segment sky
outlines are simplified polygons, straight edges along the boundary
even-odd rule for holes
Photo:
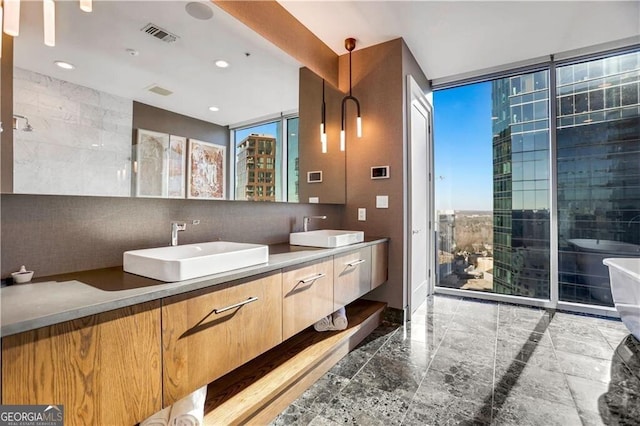
[[[490,81],[449,89],[434,91],[434,165],[436,210],[482,210],[491,211],[493,204],[493,181],[491,87]]]

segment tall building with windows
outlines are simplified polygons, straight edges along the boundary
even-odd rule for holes
[[[640,51],[557,67],[557,151],[559,286],[560,300],[571,302],[613,306],[609,285],[608,271],[602,263],[603,257],[631,257],[640,255],[633,247],[640,244]],[[590,251],[585,251],[589,241],[595,244]]]
[[[275,167],[276,151],[276,138],[269,135],[251,134],[238,144],[237,151],[236,174],[236,199],[242,200],[259,201],[276,201]]]
[[[550,239],[549,190],[549,73],[545,70],[492,81],[493,182],[494,258],[494,271],[493,291],[497,293],[540,298],[549,298],[549,243]]]

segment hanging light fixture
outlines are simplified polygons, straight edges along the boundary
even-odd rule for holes
[[[20,5],[20,0],[4,0],[3,3],[4,10],[3,23],[3,31],[8,35],[15,37],[19,35],[19,27]]]
[[[325,81],[323,78],[322,85],[322,102],[321,115],[320,132],[320,136],[322,153],[327,153],[327,146],[326,123],[326,114],[325,91]]]
[[[346,143],[345,127],[346,117],[346,104],[348,100],[352,100],[356,105],[357,112],[356,125],[356,134],[359,139],[362,135],[362,128],[360,104],[357,98],[352,95],[352,52],[356,46],[356,42],[355,38],[347,38],[345,41],[345,47],[349,53],[349,95],[345,96],[342,101],[341,122],[340,145],[340,150],[344,152]]]
[[[44,32],[44,44],[51,47],[55,46],[55,5],[54,0],[43,0]]]

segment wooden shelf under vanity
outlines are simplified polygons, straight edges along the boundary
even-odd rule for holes
[[[311,327],[305,330],[239,368],[209,384],[205,409],[205,425],[267,424],[375,329],[382,321],[385,303],[362,300],[357,300],[347,306],[348,328],[342,331],[326,332],[318,333]]]

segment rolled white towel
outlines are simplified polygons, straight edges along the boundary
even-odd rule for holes
[[[145,420],[140,423],[140,426],[168,426],[169,422],[171,407],[169,406],[158,412],[154,414]]]
[[[344,307],[342,307],[336,311],[332,314],[332,320],[334,328],[334,330],[344,330],[346,329],[348,325],[348,321],[346,315],[346,311]]]
[[[333,330],[332,316],[330,315],[325,317],[324,317],[318,321],[314,324],[314,329],[319,332],[328,331]]]
[[[178,401],[172,406],[169,426],[202,426],[204,419],[204,408],[207,391],[207,386],[204,386],[182,399]]]

